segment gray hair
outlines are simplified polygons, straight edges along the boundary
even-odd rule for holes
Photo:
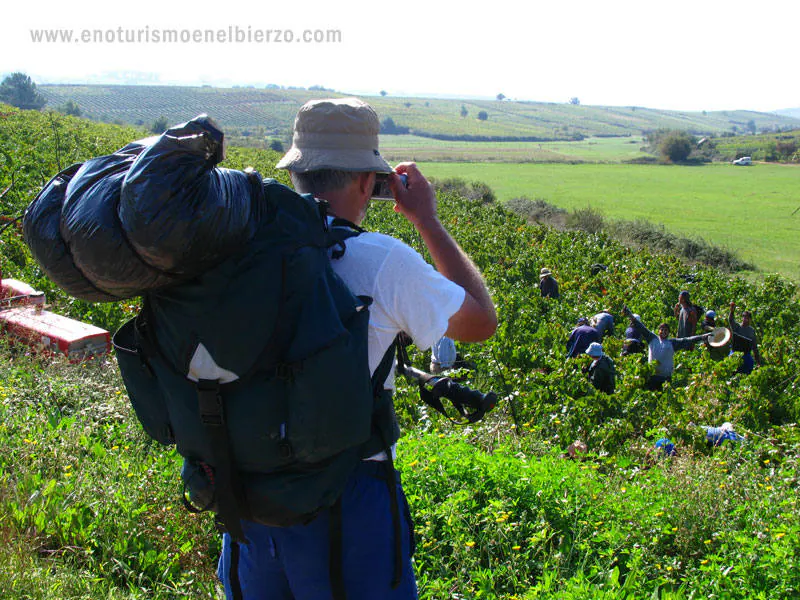
[[[295,189],[298,193],[309,193],[317,197],[327,192],[335,191],[345,187],[358,178],[361,172],[348,171],[329,169],[321,169],[312,171],[300,172],[290,171],[290,175]]]

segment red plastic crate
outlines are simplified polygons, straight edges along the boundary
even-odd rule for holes
[[[2,279],[0,283],[0,300],[5,299],[14,299],[13,302],[0,302],[0,307],[7,306],[17,306],[27,304],[38,304],[43,305],[46,301],[44,293],[36,291],[33,287],[23,282],[13,279]]]
[[[40,304],[36,306],[23,306],[0,310],[0,328],[6,332],[23,341],[39,351],[59,353],[65,354],[71,362],[79,362],[93,356],[97,356],[109,353],[111,344],[109,331],[42,309]]]

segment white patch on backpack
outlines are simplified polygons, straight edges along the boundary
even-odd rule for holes
[[[222,368],[217,365],[204,345],[201,342],[197,347],[190,363],[187,376],[191,381],[196,382],[201,379],[208,380],[218,380],[222,384],[231,382],[240,378],[236,373]]]

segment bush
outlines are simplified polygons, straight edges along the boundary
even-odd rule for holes
[[[594,234],[601,232],[605,226],[605,218],[598,210],[590,208],[574,210],[567,218],[566,221],[567,228],[576,229],[587,233]]]
[[[682,162],[687,160],[695,145],[694,137],[685,132],[679,131],[672,131],[665,136],[661,141],[659,145],[659,151],[662,157],[667,159],[672,162]]]
[[[505,208],[530,222],[542,223],[561,228],[565,227],[565,222],[568,211],[538,198],[533,200],[523,196],[511,199],[504,204]]]
[[[488,184],[481,182],[468,182],[461,178],[449,178],[441,181],[431,178],[431,182],[435,190],[444,194],[454,194],[462,197],[468,200],[485,204],[489,204],[496,201],[496,197],[494,192]]]
[[[715,246],[700,238],[686,238],[677,236],[669,232],[661,225],[657,225],[644,220],[626,221],[614,221],[608,228],[614,237],[623,243],[642,248],[648,248],[659,252],[672,253],[694,262],[700,262],[720,269],[726,272],[734,272],[740,270],[751,270],[756,269],[753,265],[742,260],[732,251]]]

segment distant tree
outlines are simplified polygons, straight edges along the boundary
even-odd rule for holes
[[[274,138],[270,141],[269,146],[269,148],[274,151],[279,152],[284,152],[284,147],[280,139]]]
[[[396,125],[391,117],[387,117],[381,122],[380,133],[393,133],[396,129]]]
[[[161,116],[154,121],[151,127],[151,132],[157,134],[161,134],[169,128],[169,124],[167,119],[165,116]]]
[[[578,97],[571,97],[569,101],[570,104],[575,105],[580,105],[580,101]]]
[[[58,109],[60,113],[61,112],[67,115],[77,116],[77,117],[81,116],[82,112],[78,104],[72,100],[68,100],[65,104],[61,105]]]
[[[488,119],[488,114],[487,112],[482,110],[477,114],[477,118],[480,120],[485,121]]]
[[[36,85],[29,76],[21,72],[16,72],[4,78],[0,86],[0,101],[22,109],[33,110],[39,110],[46,104],[46,100],[37,90]]]
[[[752,119],[747,122],[746,127],[748,131],[752,134],[756,134],[756,125],[755,121]]]
[[[468,115],[468,111],[465,106],[465,105],[462,104],[460,114],[462,118],[466,117]]]
[[[380,93],[381,96],[384,97],[388,94],[387,93],[385,90],[381,90]]]
[[[787,141],[777,141],[776,146],[776,151],[785,158],[788,159],[795,155],[798,149],[796,141],[792,139]]]
[[[694,137],[690,133],[683,131],[673,130],[667,132],[661,139],[659,145],[659,151],[662,156],[672,162],[681,162],[686,160],[689,156],[696,143]]]
[[[397,134],[395,135],[408,134],[410,129],[407,127],[396,125],[391,117],[387,117],[381,122],[380,133],[387,134]]]
[[[500,93],[496,95],[496,97],[498,101],[503,101],[506,97],[504,94]]]
[[[410,102],[404,102],[403,104],[406,108],[410,108],[412,105],[412,103]]]

